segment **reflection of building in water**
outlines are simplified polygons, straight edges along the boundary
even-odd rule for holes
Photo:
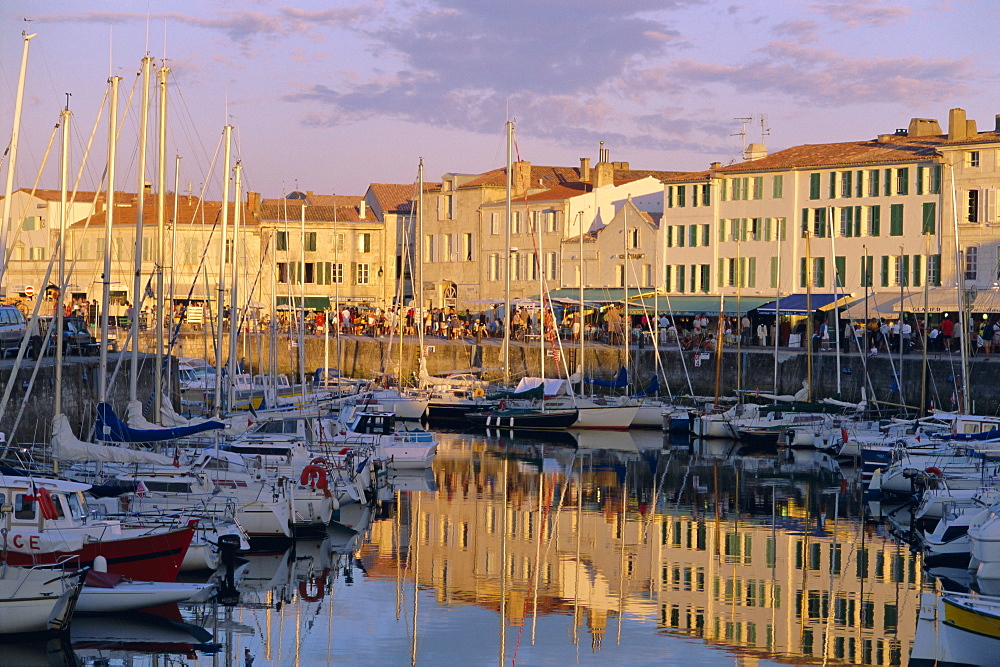
[[[594,650],[616,633],[617,618],[654,622],[663,631],[694,636],[752,657],[778,656],[798,662],[825,659],[863,664],[900,664],[912,641],[922,574],[917,556],[850,519],[840,519],[834,531],[833,511],[823,521],[816,508],[826,502],[832,509],[833,495],[787,501],[772,516],[752,517],[725,512],[722,508],[741,506],[739,494],[753,492],[753,479],[715,489],[711,474],[700,480],[708,491],[675,508],[678,489],[665,487],[657,512],[649,504],[657,480],[677,479],[676,470],[650,474],[647,461],[635,458],[621,466],[587,457],[580,482],[580,460],[570,452],[559,467],[522,459],[515,463],[486,454],[476,440],[465,435],[459,442],[442,441],[435,467],[438,493],[421,499],[418,509],[404,500],[399,510],[401,544],[394,544],[392,522],[375,524],[368,549],[379,552],[368,574],[383,577],[397,576],[394,554],[419,547],[419,585],[433,588],[442,603],[472,603],[499,610],[501,590],[505,590],[505,611],[509,624],[521,624],[533,614],[567,613],[576,628],[588,628]],[[505,542],[505,561],[501,562],[501,542]],[[507,506],[503,506],[505,479]]]

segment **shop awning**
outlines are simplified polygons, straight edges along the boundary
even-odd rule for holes
[[[758,296],[742,296],[738,298],[732,295],[726,296],[720,304],[720,296],[698,295],[672,295],[668,297],[661,295],[658,299],[659,311],[678,316],[695,316],[703,313],[711,317],[718,316],[721,305],[725,316],[736,316],[758,308],[772,299]],[[653,302],[647,299],[647,304],[652,308]]]
[[[898,315],[900,298],[899,294],[883,293],[873,293],[850,302],[842,311],[842,316],[856,320],[862,320],[887,316]]]
[[[869,295],[852,302],[844,309],[843,314],[854,319],[861,319],[875,317],[886,317],[894,320],[900,312],[919,315],[925,312],[925,298],[927,312],[931,314],[956,313],[958,309],[958,295],[955,289],[938,287],[927,290],[926,297],[923,290],[916,288],[906,294],[889,291]],[[1000,296],[995,293],[981,292],[970,307],[970,312],[1000,312]]]
[[[304,310],[326,311],[332,309],[330,297],[316,297],[306,296],[304,300]],[[296,309],[302,305],[302,299],[298,297],[276,296],[276,306],[291,306]]]
[[[1000,313],[1000,292],[995,288],[993,289],[980,291],[976,296],[971,305],[970,311],[974,313]]]
[[[761,306],[758,310],[759,314],[774,315],[777,311],[782,315],[798,315],[802,316],[810,314],[810,307],[812,312],[829,310],[839,303],[850,298],[850,295],[841,293],[837,294],[815,293],[810,295],[804,294],[794,294],[783,297]]]

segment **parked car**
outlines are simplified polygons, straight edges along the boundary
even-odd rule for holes
[[[69,355],[88,356],[100,354],[100,346],[90,331],[84,319],[79,317],[65,317],[63,327],[64,353]],[[38,331],[33,331],[29,345],[29,351],[32,357],[37,357],[41,350],[45,336],[55,318],[51,316],[43,316],[38,318]],[[56,349],[57,341],[57,335],[54,331],[49,340],[45,353],[50,355]]]
[[[22,312],[16,306],[0,306],[0,356],[5,356],[11,352],[16,352],[27,329],[27,322]]]

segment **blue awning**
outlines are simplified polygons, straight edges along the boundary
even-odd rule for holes
[[[792,294],[761,306],[757,309],[759,314],[774,315],[777,309],[783,315],[808,315],[806,294]],[[849,294],[814,294],[808,297],[812,311],[829,310],[839,301],[848,298]]]

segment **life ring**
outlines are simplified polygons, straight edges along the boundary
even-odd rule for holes
[[[841,433],[842,441],[846,444],[849,440],[849,436],[846,427],[841,427]]]
[[[46,488],[39,488],[36,495],[41,511],[43,518],[47,520],[54,520],[58,518],[58,512],[54,500],[49,492]]]
[[[314,602],[322,600],[324,596],[329,569],[324,569],[320,578],[312,577],[305,581],[300,582],[298,588],[300,597],[305,601]]]
[[[934,475],[938,477],[944,477],[943,472],[939,467],[931,466],[924,469],[926,473]]]
[[[477,387],[473,390],[472,394],[474,398],[481,398],[485,396],[485,391],[482,387]]]
[[[304,468],[300,476],[300,485],[323,489],[327,489],[327,471],[320,466],[311,464]]]
[[[329,465],[329,460],[325,457],[321,456],[313,459],[310,463],[312,465],[318,465],[322,466],[325,465]]]

